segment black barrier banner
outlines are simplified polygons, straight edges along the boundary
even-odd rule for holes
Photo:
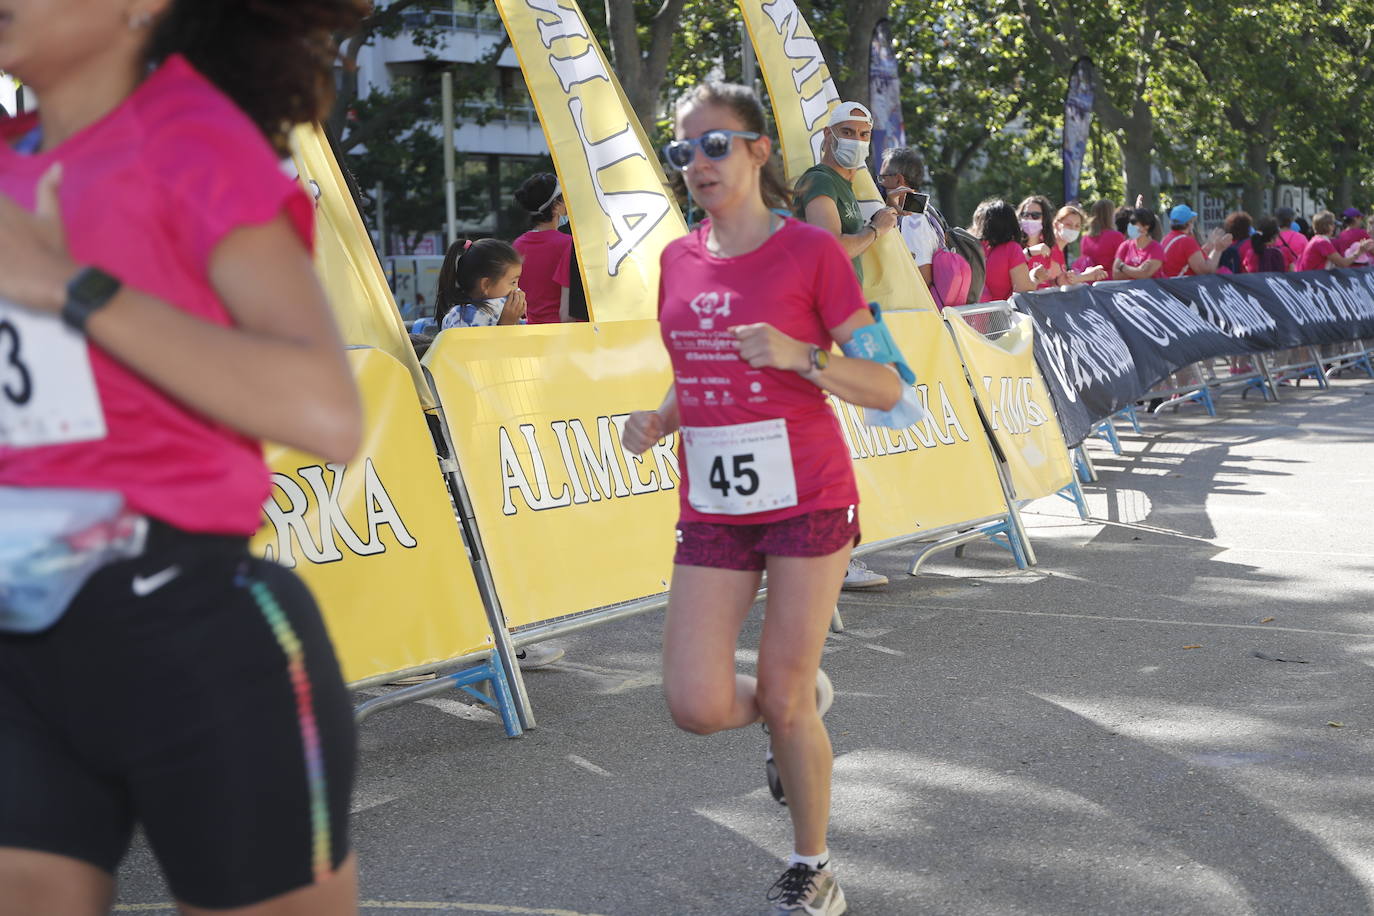
[[[1279,274],[1228,275],[1164,280],[1126,281],[1016,295],[1012,303],[1036,322],[1036,357],[1051,392],[1066,440],[1071,447],[1080,443],[1107,416],[1140,400],[1156,384],[1183,366],[1213,358],[1374,337],[1374,269],[1355,269]]]
[[[1094,298],[1090,288],[1081,286],[1061,291],[1017,294],[1013,301],[1017,308],[1031,317],[1035,324],[1035,356],[1049,391],[1067,444],[1072,447],[1080,443],[1103,418],[1135,402],[1149,385],[1142,379],[1137,362],[1115,323]]]

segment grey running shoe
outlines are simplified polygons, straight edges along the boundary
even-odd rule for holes
[[[842,588],[849,590],[858,590],[884,586],[890,582],[887,577],[871,570],[861,560],[851,559],[843,581]]]
[[[768,892],[767,900],[775,905],[771,912],[775,916],[786,914],[806,914],[810,916],[839,916],[847,912],[847,903],[833,871],[827,867],[816,870],[805,864],[798,863],[789,867]]]
[[[765,758],[765,764],[767,783],[771,794],[778,803],[783,805],[787,804],[779,772],[776,765],[770,742]],[[818,669],[816,695],[818,712],[821,717],[825,716],[834,701],[834,686],[823,669]],[[768,728],[764,723],[765,734]]]
[[[566,650],[562,648],[536,644],[525,647],[517,652],[516,656],[519,666],[523,670],[531,670],[540,668],[550,665],[564,656]]]

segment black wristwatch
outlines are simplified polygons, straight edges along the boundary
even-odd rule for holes
[[[90,316],[109,303],[118,292],[122,285],[118,279],[95,267],[85,267],[67,284],[67,297],[61,311],[61,318],[68,326],[83,333]]]
[[[810,352],[810,362],[813,369],[818,372],[824,371],[828,366],[830,359],[830,352],[817,346],[812,346]]]

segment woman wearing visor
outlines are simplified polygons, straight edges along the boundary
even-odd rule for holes
[[[556,281],[557,272],[573,243],[572,236],[558,231],[560,224],[567,219],[567,209],[557,177],[551,173],[538,173],[526,180],[515,192],[515,199],[530,215],[531,228],[515,239],[512,245],[523,259],[521,285],[526,297],[526,322],[530,324],[557,323],[563,320],[560,313],[565,287]]]
[[[902,398],[901,380],[887,365],[831,353],[831,347],[876,329],[845,251],[828,231],[775,213],[789,204],[785,185],[768,167],[771,148],[759,99],[746,87],[711,82],[689,91],[676,110],[676,137],[664,150],[670,165],[681,170],[694,199],[710,217],[687,236],[670,243],[662,257],[659,308],[662,336],[674,367],[674,382],[658,409],[631,413],[624,433],[625,447],[638,454],[680,429],[681,504],[676,557],[664,638],[664,685],[671,714],[678,727],[701,735],[766,723],[777,774],[776,795],[785,796],[793,824],[794,850],[786,869],[768,894],[775,913],[840,914],[847,910],[826,845],[832,752],[821,718],[834,694],[819,662],[850,550],[859,538],[858,497],[849,453],[825,396],[828,390],[854,404],[889,409]],[[756,677],[735,672],[735,645],[766,569],[769,589]]]
[[[352,710],[322,619],[305,587],[290,571],[247,552],[271,484],[259,442],[268,438],[343,464],[358,447],[362,419],[348,363],[311,261],[313,202],[281,169],[289,126],[327,113],[336,57],[332,36],[351,33],[370,6],[357,0],[259,4],[212,0],[6,0],[0,13],[0,69],[19,77],[42,98],[41,110],[0,123],[0,915],[93,916],[111,909],[115,870],[140,827],[183,913],[342,914],[355,912],[356,877],[347,828],[355,752]]]

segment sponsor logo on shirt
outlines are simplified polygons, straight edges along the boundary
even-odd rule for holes
[[[731,293],[721,293],[712,291],[698,294],[690,303],[690,308],[699,318],[701,330],[715,330],[715,318],[728,318],[731,314]]]

